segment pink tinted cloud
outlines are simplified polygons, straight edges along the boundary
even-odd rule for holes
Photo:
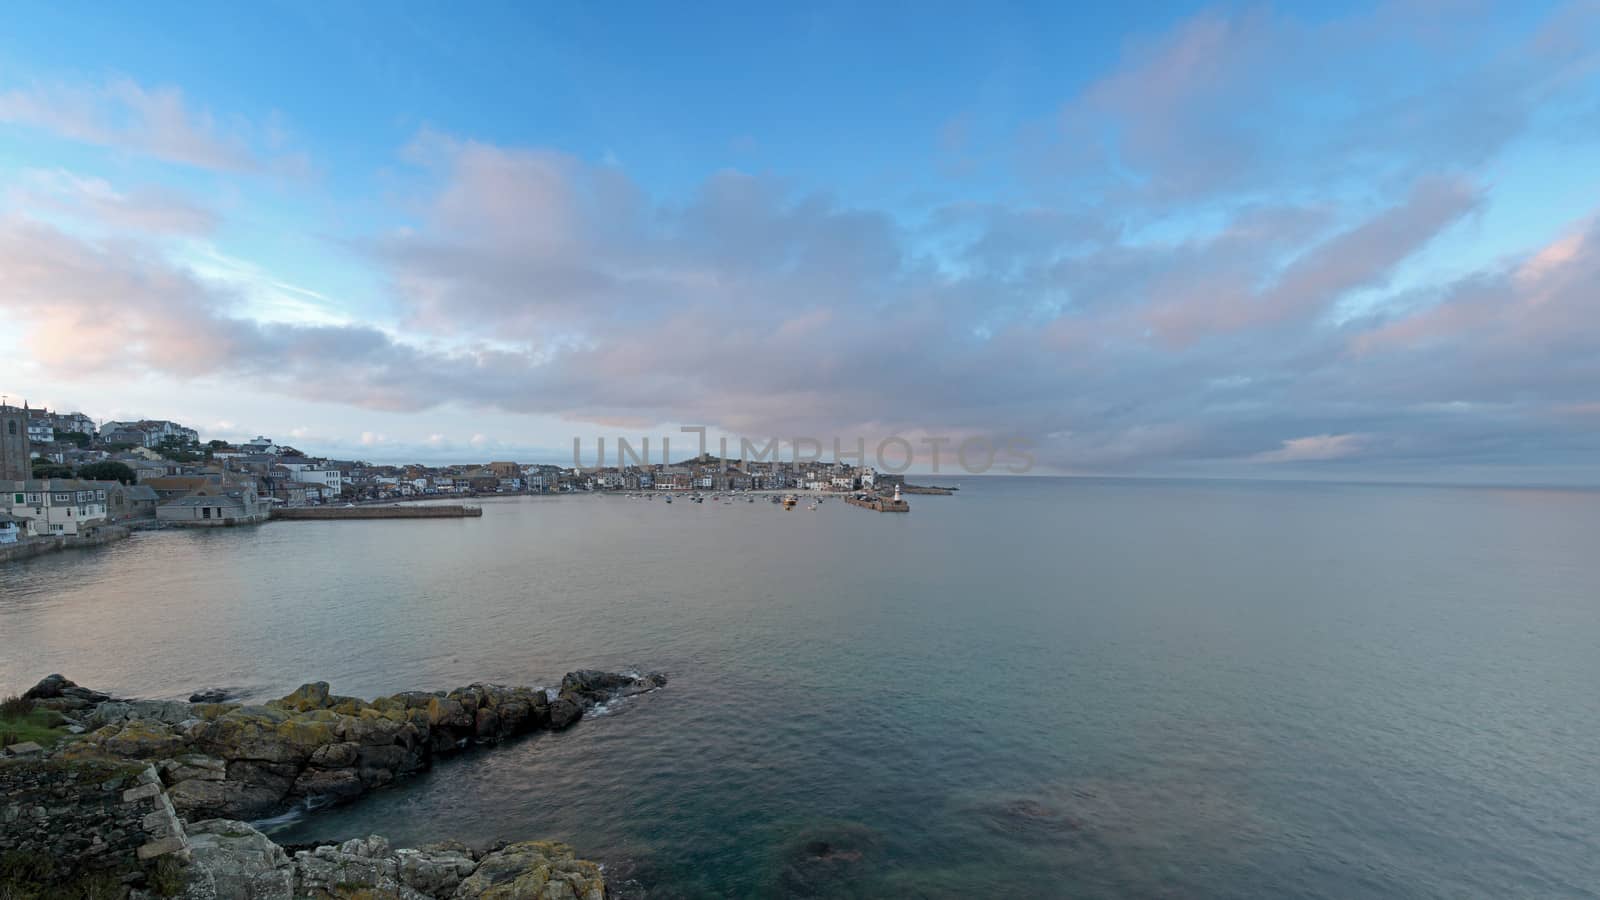
[[[1355,434],[1320,434],[1285,440],[1278,449],[1255,454],[1251,459],[1256,462],[1280,463],[1327,461],[1352,457],[1363,451],[1367,435]]]

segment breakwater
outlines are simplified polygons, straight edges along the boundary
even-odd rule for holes
[[[291,507],[274,508],[271,519],[300,520],[393,519],[458,518],[481,517],[483,513],[482,507],[459,505],[345,506]]]
[[[861,496],[852,496],[845,497],[845,502],[856,506],[881,512],[909,512],[910,507],[906,501],[899,499],[885,498],[873,495]]]
[[[953,487],[931,486],[923,486],[906,484],[901,486],[901,492],[905,494],[936,495],[952,495],[958,488]]]

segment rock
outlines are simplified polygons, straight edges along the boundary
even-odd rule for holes
[[[224,780],[226,776],[226,766],[224,760],[199,754],[186,754],[175,759],[163,760],[161,768],[162,776],[166,783],[172,784],[193,779],[219,781]]]
[[[23,699],[48,699],[60,697],[64,689],[70,687],[78,687],[75,683],[58,674],[51,674],[40,681],[22,695]]]
[[[498,712],[493,708],[484,707],[477,710],[475,722],[475,736],[481,741],[491,741],[499,739],[501,731],[501,721]]]
[[[633,683],[634,678],[629,675],[592,670],[580,670],[568,673],[562,680],[560,692],[564,695],[573,695],[591,703],[604,702],[615,691]]]
[[[155,720],[131,719],[118,726],[113,724],[97,731],[85,738],[98,744],[108,753],[120,757],[136,759],[156,759],[173,756],[185,750],[190,742],[185,736],[174,732],[171,728]]]
[[[357,761],[361,745],[353,742],[341,742],[323,746],[313,753],[310,759],[311,765],[326,768],[344,768],[354,766]]]
[[[359,773],[353,769],[325,769],[309,768],[300,774],[290,790],[293,794],[317,801],[340,803],[354,799],[365,792],[366,787]]]
[[[337,742],[335,723],[303,715],[292,717],[282,711],[263,707],[241,707],[205,724],[197,736],[198,745],[210,754],[228,760],[251,760],[304,765],[315,751],[325,745]]]
[[[184,817],[193,819],[219,817],[225,818],[254,819],[275,813],[286,803],[300,770],[294,765],[249,761],[235,761],[228,763],[225,780],[193,778],[173,784],[167,791],[168,799]]]
[[[427,708],[428,718],[430,726],[468,730],[474,726],[474,716],[468,712],[458,699],[447,697],[433,697]]]
[[[606,893],[605,883],[598,865],[577,859],[569,846],[555,842],[533,841],[512,844],[484,856],[473,873],[460,883],[453,896],[458,900],[520,900],[525,897],[540,900],[604,900]]]
[[[28,741],[10,745],[5,748],[6,755],[13,757],[30,757],[40,755],[43,751],[43,747],[36,742]]]
[[[426,896],[405,885],[399,878],[399,860],[389,852],[387,841],[378,836],[349,841],[337,846],[323,846],[311,851],[297,852],[294,859],[297,879],[296,894],[302,897],[351,897],[368,896],[390,898],[397,900],[427,900]]]
[[[295,867],[282,848],[244,821],[211,819],[192,824],[187,828],[192,861],[190,881],[193,885],[199,873],[214,886],[214,896],[222,900],[292,900],[295,881]]]
[[[883,843],[880,835],[866,826],[851,822],[826,822],[816,824],[797,834],[779,850],[778,883],[770,893],[775,896],[793,897],[872,896],[870,892],[862,892],[863,884],[877,869],[873,859]]]
[[[222,688],[205,688],[190,695],[189,702],[206,704],[219,703],[232,699],[236,694],[235,690]]]
[[[75,683],[59,674],[52,674],[43,679],[22,695],[24,699],[51,701],[48,706],[59,709],[64,708],[79,709],[88,707],[110,699],[108,694],[82,688]]]
[[[409,888],[431,897],[451,897],[461,883],[475,871],[478,863],[464,847],[460,849],[434,848],[401,849],[394,852],[397,862],[396,878]]]
[[[582,705],[564,696],[550,703],[549,708],[550,727],[559,730],[568,727],[577,721],[582,715]]]
[[[296,711],[329,708],[334,704],[330,699],[330,686],[326,681],[305,684],[280,700],[268,704]]]

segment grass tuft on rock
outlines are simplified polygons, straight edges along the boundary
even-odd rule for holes
[[[48,749],[68,734],[63,727],[65,721],[59,712],[52,710],[33,707],[32,701],[23,701],[17,704],[10,702],[18,698],[11,698],[0,704],[0,747],[28,741],[33,741]]]

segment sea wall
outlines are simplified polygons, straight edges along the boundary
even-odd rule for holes
[[[23,559],[63,550],[95,547],[127,538],[131,533],[131,529],[122,525],[103,525],[95,527],[91,533],[74,536],[51,536],[24,538],[15,543],[0,545],[0,563]]]
[[[301,520],[389,519],[480,517],[482,513],[482,508],[459,505],[434,505],[428,506],[412,505],[408,506],[347,506],[285,507],[275,508],[270,516],[274,519]]]
[[[187,862],[187,841],[175,810],[163,792],[154,766],[120,761],[4,760],[0,762],[0,856],[10,861],[5,875],[19,881],[17,897],[25,885],[81,885],[96,877],[111,884],[145,883],[164,856]]]

